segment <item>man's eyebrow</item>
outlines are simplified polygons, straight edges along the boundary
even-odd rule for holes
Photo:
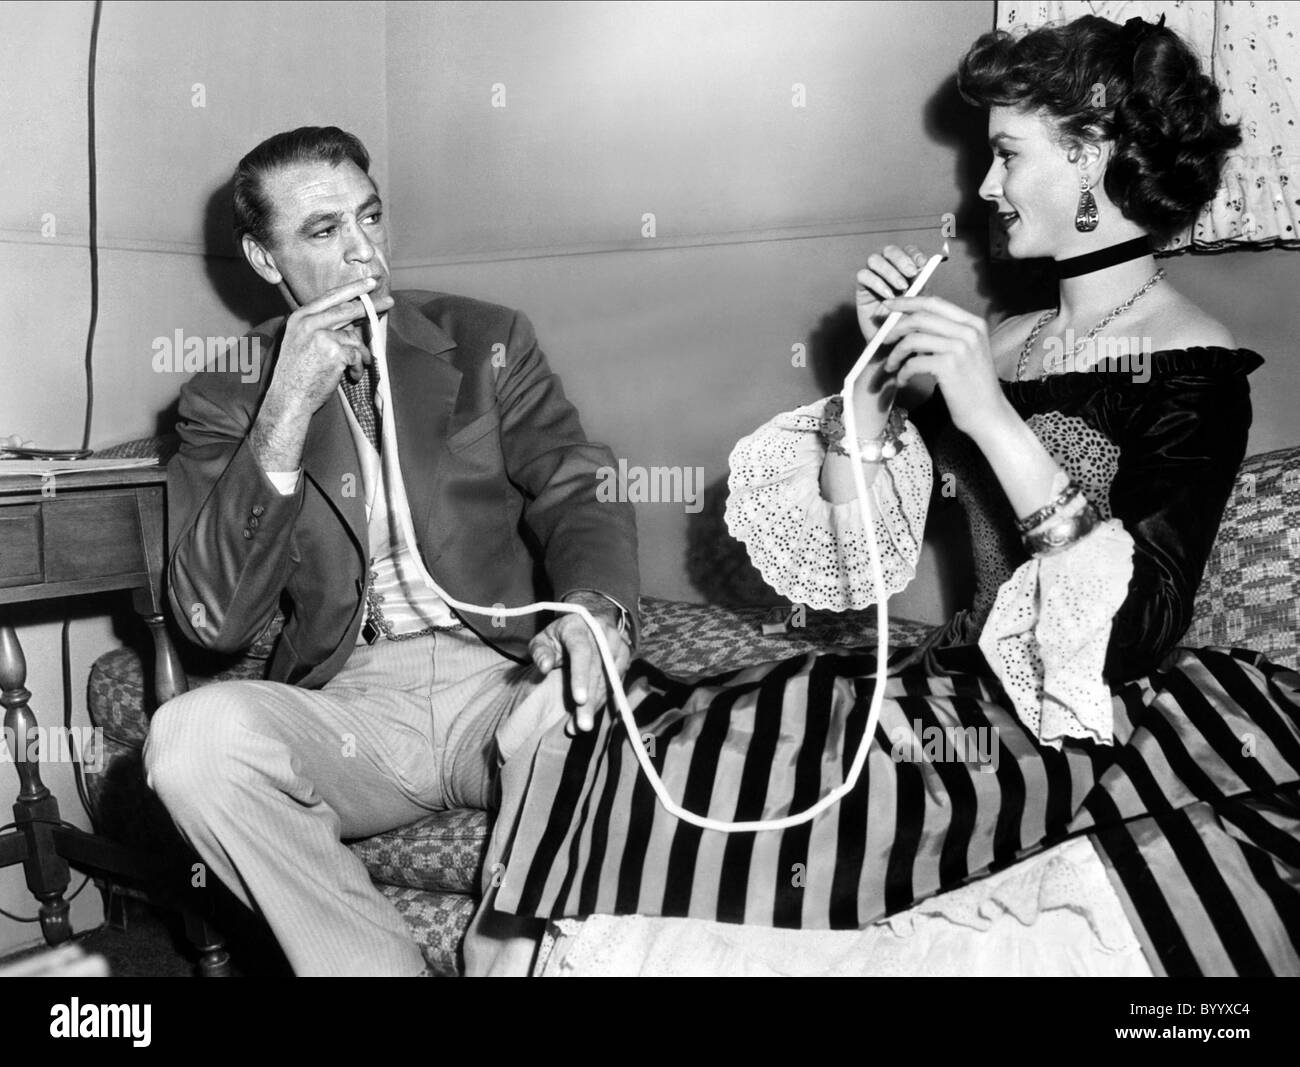
[[[298,226],[298,234],[307,235],[321,225],[327,223],[335,225],[342,219],[341,213],[334,211],[321,211],[310,215]]]
[[[323,224],[337,225],[342,219],[342,213],[335,211],[320,211],[309,215],[299,226],[297,232],[301,235],[306,236]],[[377,193],[373,193],[355,210],[358,218],[364,217],[378,208],[382,210],[382,201]]]

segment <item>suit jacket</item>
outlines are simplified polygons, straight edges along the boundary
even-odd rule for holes
[[[631,505],[597,501],[598,468],[615,464],[609,449],[588,441],[525,316],[506,308],[454,295],[399,291],[388,317],[387,357],[400,463],[421,557],[430,573],[450,595],[472,604],[516,606],[589,588],[613,597],[635,617],[638,589],[636,535]],[[362,623],[369,547],[361,466],[340,395],[334,394],[310,420],[297,492],[281,496],[251,453],[248,435],[274,371],[285,320],[279,317],[254,330],[265,358],[257,381],[243,382],[239,373],[200,372],[182,389],[179,408],[180,450],[169,466],[169,593],[181,630],[202,646],[233,652],[252,644],[283,605],[286,619],[268,677],[315,688],[335,675],[352,652]],[[502,653],[522,661],[531,638],[548,620],[538,615],[503,620],[465,613],[461,620]]]

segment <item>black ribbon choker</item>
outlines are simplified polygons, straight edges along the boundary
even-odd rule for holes
[[[1153,251],[1149,237],[1144,235],[1139,237],[1088,253],[1056,261],[1057,276],[1062,279],[1076,277],[1108,268],[1112,266],[1148,255]]]

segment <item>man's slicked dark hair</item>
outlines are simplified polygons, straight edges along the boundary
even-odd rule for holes
[[[270,206],[262,187],[263,176],[282,167],[306,163],[325,163],[335,167],[348,159],[368,175],[370,155],[357,137],[336,127],[313,127],[307,126],[277,134],[265,140],[242,158],[235,172],[233,186],[234,235],[238,245],[247,234],[264,246],[270,246]]]

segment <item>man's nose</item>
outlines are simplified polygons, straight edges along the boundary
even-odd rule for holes
[[[345,257],[348,262],[354,262],[367,263],[375,257],[376,249],[374,244],[359,226],[350,226],[347,231],[347,239],[345,253]]]

